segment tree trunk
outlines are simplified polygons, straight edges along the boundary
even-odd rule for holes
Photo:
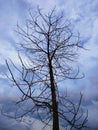
[[[54,111],[53,109],[53,130],[59,130],[59,124],[58,111],[58,106],[56,101],[56,105],[54,102],[55,105],[53,107]]]
[[[58,110],[58,103],[56,97],[56,90],[55,86],[56,88],[55,84],[54,79],[52,65],[50,60],[49,64],[50,78],[50,83],[51,87],[50,85],[51,89],[52,102],[53,114],[53,130],[59,130],[59,123]]]

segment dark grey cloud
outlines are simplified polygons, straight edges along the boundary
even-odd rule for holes
[[[25,129],[23,130],[28,130],[26,125],[16,121],[15,119],[11,119],[4,116],[0,115],[0,129],[5,130],[18,130],[16,129],[20,130]]]

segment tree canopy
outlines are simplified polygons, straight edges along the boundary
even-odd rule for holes
[[[19,116],[23,117],[29,113],[34,114],[36,111],[41,121],[45,123],[44,130],[47,125],[53,125],[52,129],[55,130],[60,130],[61,125],[62,126],[66,128],[64,129],[72,130],[76,129],[77,130],[81,130],[85,128],[86,126],[87,118],[87,114],[85,117],[84,114],[81,108],[80,109],[82,99],[82,95],[81,93],[79,101],[78,103],[74,103],[71,99],[68,98],[66,91],[62,93],[60,90],[61,84],[59,88],[59,86],[60,82],[66,89],[66,85],[64,81],[68,79],[76,79],[83,78],[78,76],[79,72],[79,68],[78,67],[75,71],[73,63],[78,57],[78,49],[82,48],[81,44],[80,43],[80,36],[73,33],[71,28],[69,22],[65,20],[63,13],[56,13],[56,9],[54,9],[45,15],[42,10],[38,8],[37,11],[36,15],[33,15],[33,12],[30,12],[30,17],[26,22],[26,27],[25,29],[17,25],[18,29],[17,31],[21,38],[19,50],[19,59],[21,63],[21,67],[19,68],[13,63],[12,63],[15,68],[18,72],[20,77],[16,77],[10,66],[9,62],[7,60],[6,63],[10,74],[9,78],[13,84],[14,86],[18,87],[18,88],[22,94],[21,99],[16,103],[20,104],[29,100],[33,101],[32,102],[32,107],[24,111],[25,112]],[[26,63],[20,54],[20,51],[23,51],[28,60],[27,59]]]

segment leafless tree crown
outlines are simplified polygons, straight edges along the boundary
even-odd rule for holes
[[[66,92],[65,95],[61,93],[58,83],[62,82],[67,79],[78,79],[79,77],[78,78],[79,69],[76,70],[78,71],[74,71],[72,63],[77,59],[78,55],[78,49],[81,48],[79,39],[79,35],[75,36],[70,28],[70,26],[68,22],[66,22],[63,13],[59,14],[60,13],[57,14],[55,9],[53,9],[50,13],[46,14],[44,14],[38,7],[37,13],[38,14],[34,15],[30,11],[30,17],[31,18],[26,21],[26,28],[24,29],[18,25],[17,24],[18,29],[17,31],[21,38],[21,40],[19,44],[20,46],[19,50],[20,50],[24,51],[25,55],[28,59],[26,63],[20,54],[19,55],[19,59],[21,63],[21,67],[18,68],[14,63],[12,63],[15,68],[18,72],[20,77],[16,78],[8,62],[6,62],[8,69],[10,73],[10,77],[9,77],[13,84],[14,85],[20,90],[22,94],[21,99],[16,103],[22,103],[27,101],[30,100],[32,101],[32,107],[24,111],[24,113],[20,116],[22,117],[29,113],[33,113],[37,112],[37,113],[39,117],[45,124],[46,125],[42,128],[44,129],[47,125],[51,125],[52,123],[53,129],[54,130],[59,130],[61,125],[65,127],[65,129],[72,130],[77,129],[75,130],[80,130],[84,129],[87,119],[87,115],[85,118],[83,113],[80,108],[81,103],[82,99],[82,94],[80,97],[79,103],[77,104],[72,101],[68,99]],[[66,88],[66,84],[63,84],[65,87]]]

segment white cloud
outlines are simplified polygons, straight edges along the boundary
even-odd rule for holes
[[[27,8],[24,8],[22,1],[24,1],[24,3],[28,4],[28,6],[36,8],[37,4],[47,12],[56,5],[57,11],[64,10],[66,18],[68,18],[71,22],[75,30],[80,32],[81,38],[83,41],[84,47],[88,49],[86,52],[85,50],[78,52],[82,54],[80,54],[79,65],[80,63],[80,70],[84,72],[85,74],[85,79],[81,80],[78,83],[77,81],[73,83],[69,81],[65,82],[69,85],[70,84],[72,91],[83,91],[85,96],[85,99],[89,100],[93,99],[92,100],[96,98],[98,94],[98,84],[97,80],[98,74],[97,75],[98,65],[98,17],[98,2],[97,0],[91,1],[93,0],[85,0],[87,1],[79,0],[80,1],[74,0],[47,0],[25,0],[19,1],[15,0],[12,5],[12,1],[10,2],[3,3],[3,7],[0,11],[0,16],[1,14],[0,21],[0,65],[4,65],[5,61],[8,57],[12,59],[13,60],[15,64],[19,64],[19,60],[15,48],[15,42],[19,40],[18,39],[15,34],[13,30],[16,29],[16,24],[18,20],[21,25],[22,25],[27,16],[26,12]],[[13,92],[15,95],[15,91],[9,88],[8,89],[10,90],[7,90],[7,86],[6,82],[1,82],[0,84],[4,87],[0,87],[0,94],[2,95],[8,91],[11,98],[13,97]],[[92,109],[96,111],[97,111],[95,107],[97,104],[94,100],[92,106],[90,109],[90,114],[89,118],[92,118],[92,121],[95,120],[95,116],[96,114],[93,115],[93,113]],[[32,130],[37,127],[40,123],[36,123],[36,124],[32,126]],[[1,73],[0,76],[0,80],[4,80],[5,78]],[[11,8],[10,4],[13,6]]]

